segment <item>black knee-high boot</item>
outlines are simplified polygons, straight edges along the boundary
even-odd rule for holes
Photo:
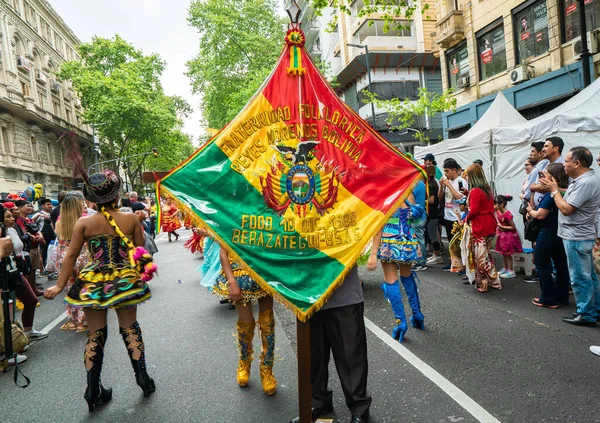
[[[87,372],[87,386],[84,397],[88,404],[90,412],[94,411],[96,405],[102,405],[108,403],[112,397],[112,389],[105,389],[101,383],[101,374],[104,354],[104,350],[107,334],[107,328],[106,326],[96,331],[88,334],[87,343],[85,349],[84,362]]]
[[[155,391],[155,385],[153,380],[148,374],[146,368],[144,344],[141,329],[137,320],[130,328],[120,328],[120,332],[127,348],[131,363],[134,370],[137,384],[142,388],[145,397],[147,397]]]

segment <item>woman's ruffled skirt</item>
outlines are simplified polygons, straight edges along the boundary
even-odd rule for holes
[[[137,271],[128,265],[120,266],[100,266],[82,269],[75,282],[68,291],[64,303],[78,307],[87,307],[95,309],[122,308],[138,305],[150,299],[152,295],[147,284],[141,280]]]
[[[245,302],[254,299],[262,298],[270,295],[269,293],[261,288],[246,270],[235,262],[232,262],[231,265],[234,276],[242,292],[243,300]],[[226,278],[224,271],[221,270],[216,279],[212,292],[218,295],[224,299],[229,299],[229,283]]]

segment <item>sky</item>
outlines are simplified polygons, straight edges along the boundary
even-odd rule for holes
[[[195,29],[189,26],[186,17],[190,0],[49,0],[51,5],[83,43],[91,40],[94,34],[109,39],[116,33],[146,54],[158,53],[167,64],[161,80],[167,95],[178,95],[186,99],[194,108],[194,112],[184,123],[184,131],[193,137],[195,144],[199,135],[204,135],[204,130],[200,124],[201,114],[199,110],[200,97],[192,94],[189,78],[184,74],[186,70],[185,62],[196,55],[199,38]]]

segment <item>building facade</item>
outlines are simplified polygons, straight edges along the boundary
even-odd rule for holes
[[[579,2],[575,0],[489,0],[479,1],[457,0],[438,0],[435,41],[439,44],[443,86],[454,90],[459,107],[456,112],[443,114],[444,138],[456,138],[469,129],[487,109],[498,91],[502,91],[511,104],[527,119],[532,119],[549,111],[583,89],[583,83],[580,57],[581,47],[579,16]],[[600,63],[597,45],[597,36],[600,26],[600,0],[584,0],[587,34],[592,78],[598,74]]]
[[[435,30],[436,16],[436,5],[434,0],[424,0],[429,6],[429,19],[417,12],[411,21],[400,15],[396,20],[403,23],[403,29],[394,29],[384,30],[383,14],[375,14],[359,18],[359,13],[367,0],[357,0],[352,2],[350,6],[352,13],[337,13],[337,25],[332,32],[328,30],[329,23],[335,18],[333,8],[326,8],[321,16],[316,16],[308,1],[302,0],[297,2],[302,10],[300,20],[306,36],[306,47],[315,61],[325,63],[330,77],[334,77],[334,87],[339,95],[383,136],[393,144],[401,143],[409,149],[417,143],[412,130],[390,131],[387,122],[387,114],[376,108],[374,120],[371,105],[364,101],[365,93],[368,89],[368,72],[370,72],[372,83],[372,91],[382,99],[399,98],[417,99],[419,87],[425,87],[431,92],[441,92],[442,85],[439,58],[435,54],[438,49],[432,34]],[[441,116],[430,118],[424,117],[429,138],[435,139],[442,134],[442,125]],[[368,61],[365,49],[351,45],[368,46]]]
[[[0,0],[0,192],[19,192],[37,183],[41,183],[47,196],[55,197],[58,191],[75,188],[71,168],[65,164],[65,150],[58,140],[61,134],[71,130],[79,134],[83,156],[89,161],[92,139],[90,127],[82,124],[81,105],[69,81],[61,81],[55,76],[63,62],[77,59],[76,46],[81,42],[45,0]]]

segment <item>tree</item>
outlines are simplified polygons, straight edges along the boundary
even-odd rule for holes
[[[424,144],[430,140],[427,134],[427,122],[426,117],[432,117],[440,113],[450,110],[456,111],[457,99],[452,97],[452,89],[446,90],[440,94],[430,92],[425,88],[419,88],[419,98],[415,101],[411,100],[407,98],[402,100],[398,98],[386,99],[386,100],[378,98],[376,94],[365,91],[366,100],[369,103],[373,102],[377,109],[382,110],[388,114],[387,122],[391,130],[403,130],[409,128],[414,128],[413,137]]]
[[[191,106],[181,97],[165,95],[160,80],[165,64],[157,54],[145,55],[117,35],[110,39],[94,37],[90,43],[79,44],[80,60],[67,62],[62,65],[58,77],[67,80],[71,80],[84,108],[84,122],[97,125],[97,131],[101,137],[109,140],[109,147],[102,150],[118,159],[117,166],[121,166],[120,159],[129,154],[148,151],[153,147],[164,149],[166,155],[179,156],[181,151],[189,151],[191,147],[190,137],[180,137],[181,122],[181,118],[191,112]]]
[[[376,13],[378,14],[378,19],[383,20],[384,24],[384,33],[391,29],[402,29],[406,26],[397,18],[402,17],[403,20],[411,20],[415,13],[422,13],[426,19],[430,19],[429,12],[429,4],[423,2],[420,7],[418,1],[400,0],[372,0],[368,1],[363,1],[364,5],[357,13],[358,17],[364,17]],[[349,15],[353,14],[351,7],[353,0],[311,0],[311,5],[318,16],[322,15],[323,9],[330,7],[333,9],[333,18],[328,25],[328,30],[333,31],[338,23],[338,13],[344,13]],[[374,24],[370,20],[369,25]]]
[[[189,61],[187,74],[191,79],[193,91],[202,95],[202,110],[206,125],[212,128],[221,128],[234,118],[266,79],[277,61],[281,51],[284,34],[285,20],[277,14],[277,0],[193,0],[189,9],[188,22],[199,31],[199,51],[196,57]]]

